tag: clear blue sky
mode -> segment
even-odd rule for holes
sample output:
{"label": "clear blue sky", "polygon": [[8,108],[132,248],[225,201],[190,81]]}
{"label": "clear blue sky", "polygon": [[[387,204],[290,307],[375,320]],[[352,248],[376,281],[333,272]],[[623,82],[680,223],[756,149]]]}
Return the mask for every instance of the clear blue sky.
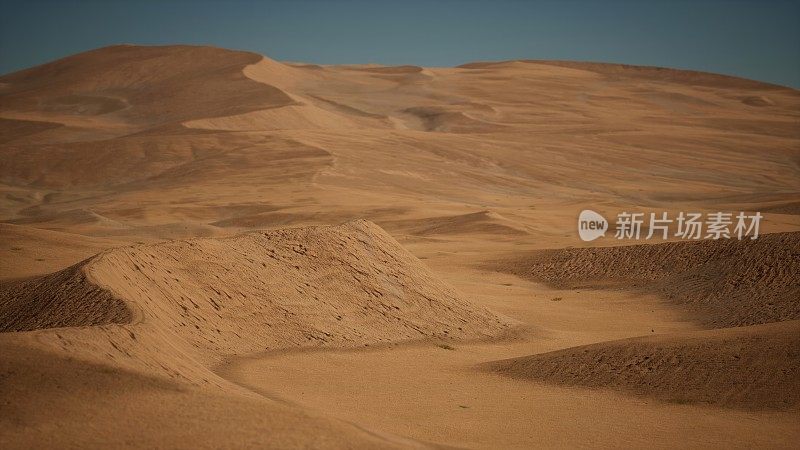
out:
{"label": "clear blue sky", "polygon": [[93,48],[120,43],[149,44],[205,44],[257,52],[276,59],[327,64],[348,63],[412,64],[430,66],[450,66],[477,60],[530,59],[587,60],[684,68],[731,74],[800,88],[800,0],[663,0],[469,1],[260,1],[112,1],[38,0],[16,1],[0,0],[0,73],[6,73]]}

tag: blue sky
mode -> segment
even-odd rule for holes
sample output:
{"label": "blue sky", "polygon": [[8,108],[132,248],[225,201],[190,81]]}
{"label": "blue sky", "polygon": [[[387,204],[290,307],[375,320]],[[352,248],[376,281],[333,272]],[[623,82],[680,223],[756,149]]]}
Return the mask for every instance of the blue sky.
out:
{"label": "blue sky", "polygon": [[430,66],[451,66],[477,60],[532,59],[556,59],[613,62],[693,69],[736,75],[800,88],[800,0],[748,1],[744,0],[600,1],[575,0],[555,1],[378,1],[190,1],[177,0],[103,1],[52,0],[0,1],[0,73],[7,73],[85,50],[118,43],[151,44],[203,44],[259,52],[275,59],[327,64],[354,63],[411,64]]}

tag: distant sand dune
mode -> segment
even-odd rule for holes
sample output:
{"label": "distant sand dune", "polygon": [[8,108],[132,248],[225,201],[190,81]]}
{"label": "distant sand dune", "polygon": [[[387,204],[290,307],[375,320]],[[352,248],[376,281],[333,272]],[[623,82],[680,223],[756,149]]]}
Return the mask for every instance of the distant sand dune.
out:
{"label": "distant sand dune", "polygon": [[408,65],[403,65],[399,66],[388,66],[366,67],[355,67],[350,70],[356,70],[366,72],[382,74],[410,74],[422,72],[423,68],[418,66]]}
{"label": "distant sand dune", "polygon": [[44,227],[57,228],[67,228],[71,226],[76,226],[90,224],[104,227],[105,228],[124,228],[122,224],[99,214],[93,211],[85,209],[74,209],[46,215],[38,215],[34,218],[21,218],[8,221],[8,223],[15,224],[21,224],[35,223]]}
{"label": "distant sand dune", "polygon": [[481,211],[473,213],[460,215],[435,217],[416,219],[397,220],[384,223],[385,227],[405,233],[422,236],[475,233],[495,235],[506,235],[515,236],[529,234],[524,226],[491,211]]}
{"label": "distant sand dune", "polygon": [[[55,122],[79,123],[79,117],[102,115],[108,120],[126,121],[132,126],[188,120],[195,118],[239,114],[264,108],[290,105],[296,103],[292,97],[274,84],[265,82],[265,74],[278,85],[287,79],[287,73],[296,70],[252,53],[231,51],[207,47],[168,46],[160,47],[145,47],[120,45],[83,53],[4,76],[3,104],[0,110],[27,111],[39,113]],[[257,63],[262,76],[258,81],[248,78],[243,71],[248,67]],[[38,102],[42,98],[47,99],[43,106]]]}
{"label": "distant sand dune", "polygon": [[[4,149],[4,157],[8,157],[8,163],[0,166],[0,178],[22,185],[61,189],[68,188],[129,188],[143,182],[167,184],[177,184],[200,178],[207,181],[219,178],[220,172],[236,169],[239,176],[250,174],[264,184],[270,175],[277,176],[282,180],[308,178],[331,161],[331,154],[320,148],[302,144],[296,141],[276,138],[255,140],[247,137],[208,133],[190,136],[180,134],[131,136],[109,140],[36,146],[9,146]],[[237,117],[217,121],[212,120],[207,124],[246,126],[249,120]],[[39,205],[39,209],[26,211],[27,218],[49,205]],[[84,170],[88,166],[103,170]]]}
{"label": "distant sand dune", "polygon": [[521,63],[549,65],[594,72],[608,77],[655,80],[662,80],[693,85],[716,87],[774,89],[786,90],[790,88],[737,77],[689,70],[684,70],[652,66],[644,66],[610,63],[571,61],[543,60],[514,60],[515,61],[480,62],[464,64],[458,67],[468,69],[482,69],[506,66],[515,63]]}
{"label": "distant sand dune", "polygon": [[800,319],[800,232],[763,235],[756,240],[706,240],[691,242],[675,242],[647,245],[589,248],[573,248],[542,251],[520,258],[504,261],[495,266],[503,271],[562,287],[579,286],[642,289],[655,292],[687,312],[690,318],[710,327],[731,327]]}

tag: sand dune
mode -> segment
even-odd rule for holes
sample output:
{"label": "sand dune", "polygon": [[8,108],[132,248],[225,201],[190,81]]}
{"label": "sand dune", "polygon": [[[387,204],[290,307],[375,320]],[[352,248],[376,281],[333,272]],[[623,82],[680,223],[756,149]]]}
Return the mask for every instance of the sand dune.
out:
{"label": "sand dune", "polygon": [[[288,447],[361,445],[371,447],[426,447],[422,443],[385,433],[373,434],[355,426],[268,401],[214,374],[214,367],[232,356],[288,349],[360,347],[423,340],[446,342],[487,339],[504,334],[515,322],[466,301],[451,287],[441,281],[376,225],[362,220],[338,226],[293,228],[247,234],[221,239],[195,239],[112,249],[56,273],[21,281],[7,282],[0,287],[0,349],[6,357],[0,365],[5,381],[15,387],[4,392],[22,399],[15,410],[38,423],[59,423],[63,434],[53,442],[83,442],[90,446],[129,434],[112,424],[94,436],[85,436],[82,424],[66,416],[48,414],[54,407],[98,423],[97,405],[126,400],[124,415],[149,424],[155,417],[171,417],[170,423],[191,425],[210,419],[209,446],[220,446],[231,427],[270,438],[268,446]],[[2,442],[14,447],[40,441],[13,423],[6,426]],[[170,427],[153,433],[142,442],[172,442],[179,447],[185,446]],[[204,403],[270,420],[241,418],[236,426],[224,414],[198,406]],[[42,395],[37,383],[52,377],[60,378],[59,384]],[[93,402],[73,402],[71,397],[80,393]],[[188,415],[183,405],[199,402]]]}
{"label": "sand dune", "polygon": [[23,331],[45,328],[130,323],[136,310],[141,320],[175,332],[193,346],[222,354],[307,346],[352,346],[428,338],[453,339],[479,339],[497,335],[510,325],[505,320],[463,301],[457,292],[439,281],[390,237],[372,223],[360,221],[337,227],[285,229],[217,240],[180,241],[108,251],[55,274],[8,286],[0,294],[0,331]]}
{"label": "sand dune", "polygon": [[563,385],[612,389],[678,403],[707,404],[732,408],[798,410],[800,399],[796,394],[800,385],[800,308],[800,265],[800,233],[762,235],[759,239],[683,242],[673,242],[650,245],[562,249],[539,251],[525,257],[501,262],[496,268],[566,289],[624,289],[655,293],[667,302],[682,309],[687,318],[715,330],[667,334],[600,343],[489,363],[482,368],[507,376]]}
{"label": "sand dune", "polygon": [[408,65],[403,65],[401,66],[383,66],[361,67],[354,67],[350,70],[357,70],[367,72],[383,74],[410,74],[422,72],[423,68],[418,66]]}
{"label": "sand dune", "polygon": [[800,320],[779,323],[612,341],[530,356],[499,361],[485,365],[484,369],[512,377],[583,387],[618,389],[671,402],[707,404],[726,407],[750,409],[799,409],[800,402]]}
{"label": "sand dune", "polygon": [[515,236],[527,234],[525,227],[496,213],[489,210],[459,215],[434,217],[419,219],[398,220],[384,223],[388,228],[399,232],[422,236],[477,233],[482,234]]}
{"label": "sand dune", "polygon": [[539,60],[518,60],[514,61],[482,62],[464,64],[458,67],[469,69],[479,69],[505,66],[516,63],[550,65],[568,68],[591,71],[609,77],[660,80],[703,86],[772,89],[786,90],[786,87],[736,77],[689,70],[682,70],[670,68],[651,66],[642,66],[595,62],[569,61]]}
{"label": "sand dune", "polygon": [[124,225],[101,215],[93,211],[85,209],[75,209],[73,210],[61,211],[57,213],[37,215],[36,217],[25,217],[11,220],[7,223],[24,225],[26,224],[35,223],[41,226],[53,229],[64,228],[75,228],[89,224],[99,227],[110,228],[122,228]]}
{"label": "sand dune", "polygon": [[[278,62],[269,61],[257,54],[204,47],[184,47],[180,46],[146,47],[121,45],[83,53],[30,69],[4,76],[3,103],[0,113],[34,111],[56,122],[67,123],[85,123],[79,117],[101,115],[108,120],[127,120],[138,123],[181,121],[197,117],[241,113],[261,108],[283,106],[295,103],[293,99],[280,89],[268,84],[251,80],[242,72],[248,65],[255,64],[281,66]],[[48,99],[43,109],[34,98]]]}
{"label": "sand dune", "polygon": [[800,258],[800,232],[763,235],[758,239],[681,242],[674,242],[651,245],[564,249],[541,251],[525,257],[501,262],[496,266],[501,270],[564,287],[611,287],[652,291],[684,309],[691,318],[709,327],[731,327],[800,319]]}

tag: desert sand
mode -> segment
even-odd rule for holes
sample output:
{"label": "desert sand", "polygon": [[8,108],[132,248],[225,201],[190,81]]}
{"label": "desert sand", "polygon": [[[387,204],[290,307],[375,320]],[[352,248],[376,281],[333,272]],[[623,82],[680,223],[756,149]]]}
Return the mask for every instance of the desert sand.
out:
{"label": "desert sand", "polygon": [[[94,50],[0,77],[0,448],[440,448],[635,447],[793,448],[800,438],[800,94],[791,88],[721,75],[661,68],[558,61],[476,62],[453,68],[285,63],[252,53],[207,47],[118,45]],[[759,240],[579,240],[576,216],[587,207],[610,217],[621,211],[762,212]]]}

